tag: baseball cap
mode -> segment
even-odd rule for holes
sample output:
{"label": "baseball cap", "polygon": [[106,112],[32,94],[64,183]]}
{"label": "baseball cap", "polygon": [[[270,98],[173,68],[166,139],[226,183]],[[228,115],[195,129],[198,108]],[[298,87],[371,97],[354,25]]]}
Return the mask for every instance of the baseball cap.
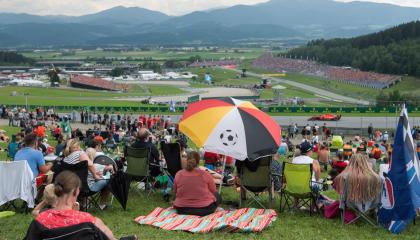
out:
{"label": "baseball cap", "polygon": [[305,154],[308,153],[308,152],[313,150],[312,146],[309,142],[305,141],[300,144],[300,148],[301,154]]}
{"label": "baseball cap", "polygon": [[102,143],[104,142],[104,138],[103,137],[99,135],[100,136],[97,136],[93,139],[96,140]]}

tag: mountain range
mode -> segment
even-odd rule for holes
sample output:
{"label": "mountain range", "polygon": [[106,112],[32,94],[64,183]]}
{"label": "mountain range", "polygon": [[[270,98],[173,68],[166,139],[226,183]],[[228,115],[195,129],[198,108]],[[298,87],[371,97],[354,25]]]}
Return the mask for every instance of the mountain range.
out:
{"label": "mountain range", "polygon": [[87,45],[113,45],[118,44],[141,45],[171,45],[194,44],[231,44],[239,40],[272,39],[278,40],[287,39],[307,39],[341,37],[352,37],[358,35],[375,32],[402,23],[420,19],[420,8],[401,7],[396,5],[364,2],[354,2],[346,3],[329,0],[272,0],[268,2],[255,5],[239,5],[231,7],[206,11],[198,11],[181,16],[169,16],[163,13],[136,7],[117,7],[93,14],[78,16],[70,16],[56,15],[42,16],[26,14],[0,13],[0,47],[80,46]]}

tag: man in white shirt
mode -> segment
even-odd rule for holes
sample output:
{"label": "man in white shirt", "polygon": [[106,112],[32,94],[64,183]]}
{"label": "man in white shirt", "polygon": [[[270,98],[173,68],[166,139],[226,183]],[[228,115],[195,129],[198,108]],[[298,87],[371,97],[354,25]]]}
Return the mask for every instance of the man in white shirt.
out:
{"label": "man in white shirt", "polygon": [[313,159],[312,157],[313,151],[313,149],[311,145],[308,141],[305,141],[301,143],[300,148],[301,155],[294,158],[292,162],[294,164],[312,164],[313,168],[312,179],[311,187],[314,192],[319,192],[322,188],[322,184],[319,184],[321,169],[318,161]]}
{"label": "man in white shirt", "polygon": [[386,130],[382,136],[382,141],[387,142],[389,139],[389,135],[387,131]]}

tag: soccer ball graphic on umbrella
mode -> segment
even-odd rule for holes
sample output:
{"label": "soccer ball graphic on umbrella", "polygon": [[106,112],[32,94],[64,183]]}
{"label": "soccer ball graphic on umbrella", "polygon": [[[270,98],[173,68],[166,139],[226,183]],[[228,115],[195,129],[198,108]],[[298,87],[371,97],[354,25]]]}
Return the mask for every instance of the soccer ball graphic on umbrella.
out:
{"label": "soccer ball graphic on umbrella", "polygon": [[235,146],[238,140],[238,135],[231,130],[229,129],[220,134],[220,140],[222,141],[223,145],[228,146]]}

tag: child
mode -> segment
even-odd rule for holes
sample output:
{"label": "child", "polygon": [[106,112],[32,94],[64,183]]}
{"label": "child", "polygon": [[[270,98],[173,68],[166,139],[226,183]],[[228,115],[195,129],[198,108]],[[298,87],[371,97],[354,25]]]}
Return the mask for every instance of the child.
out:
{"label": "child", "polygon": [[[43,200],[33,209],[32,214],[32,215],[36,216],[42,211],[46,210],[50,208],[54,208],[56,203],[57,197],[55,194],[55,188],[54,184],[48,184],[45,188],[43,194]],[[78,202],[75,202],[72,209],[77,211],[80,209],[79,204]]]}
{"label": "child", "polygon": [[373,153],[369,153],[369,157],[368,161],[371,166],[372,166],[372,171],[373,169],[376,173],[376,162],[377,162],[375,158],[374,159],[374,155]]}

